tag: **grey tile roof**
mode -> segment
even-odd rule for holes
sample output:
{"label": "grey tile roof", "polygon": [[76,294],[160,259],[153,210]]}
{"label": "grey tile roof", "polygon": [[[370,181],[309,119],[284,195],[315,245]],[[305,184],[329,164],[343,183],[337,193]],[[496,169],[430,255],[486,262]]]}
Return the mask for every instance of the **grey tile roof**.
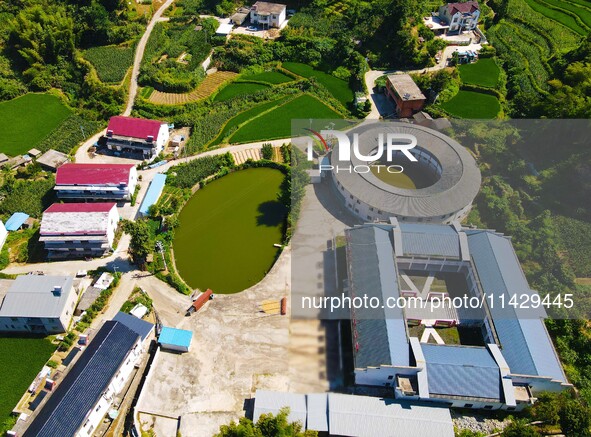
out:
{"label": "grey tile roof", "polygon": [[[396,133],[411,134],[417,138],[418,146],[427,151],[437,159],[443,169],[440,179],[431,186],[420,189],[407,189],[395,187],[380,180],[372,173],[360,173],[340,171],[335,176],[348,192],[357,198],[379,210],[397,215],[412,217],[435,217],[457,212],[471,203],[479,191],[481,176],[475,161],[469,152],[453,139],[436,131],[423,127],[406,123],[384,123],[375,122],[363,124],[349,131],[348,135],[359,134],[359,149],[362,154],[369,155],[377,145],[378,134]],[[331,165],[342,167],[349,164],[338,161],[337,144],[331,154]],[[353,155],[351,159],[351,165],[366,165],[367,163],[359,160]]]}
{"label": "grey tile roof", "polygon": [[295,393],[270,391],[266,390],[257,390],[255,396],[255,401],[253,417],[253,421],[256,423],[262,414],[269,414],[277,415],[282,408],[289,407],[289,411],[288,422],[300,422],[305,429],[307,416],[306,395]]}
{"label": "grey tile roof", "polygon": [[137,341],[139,336],[119,322],[107,321],[96,334],[78,360],[66,375],[39,414],[24,433],[23,437],[39,437],[74,436],[78,429],[82,426],[87,414],[94,406]]}
{"label": "grey tile roof", "polygon": [[[68,300],[70,293],[74,293],[73,281],[73,277],[65,276],[24,275],[18,276],[8,291],[0,308],[0,317],[26,317],[59,318]],[[54,292],[55,286],[61,286],[62,290],[60,294]]]}
{"label": "grey tile roof", "polygon": [[356,396],[333,393],[328,393],[329,411],[329,429],[331,435],[357,437],[454,437],[454,432],[451,416],[448,408],[432,405],[423,405],[389,399],[363,396]]}
{"label": "grey tile roof", "polygon": [[306,395],[307,407],[307,429],[318,431],[328,431],[328,393],[315,393]]}
{"label": "grey tile roof", "polygon": [[[501,346],[502,353],[513,374],[520,374],[546,376],[565,382],[566,378],[548,333],[543,322],[544,312],[536,312],[516,310],[508,304],[503,308],[496,304],[490,311]],[[507,303],[513,295],[524,293],[536,293],[530,289],[513,248],[509,239],[490,231],[466,230],[470,250],[477,273],[485,293],[498,295],[504,293]]]}
{"label": "grey tile roof", "polygon": [[113,320],[121,323],[133,331],[137,334],[141,336],[142,340],[143,340],[151,333],[155,326],[151,323],[129,314],[122,312],[118,312],[113,319]]}
{"label": "grey tile roof", "polygon": [[446,345],[420,344],[427,364],[428,385],[430,394],[474,397],[501,400],[502,396],[500,370],[488,348]]}
{"label": "grey tile roof", "polygon": [[[346,230],[349,271],[349,286],[352,296],[361,296],[376,297],[383,303],[387,297],[399,297],[397,273],[390,234],[387,230],[374,226],[369,225]],[[354,328],[357,332],[357,345],[355,355],[355,368],[384,365],[398,365],[405,366],[409,364],[409,349],[405,322],[401,308],[382,309],[384,308],[370,309],[363,308],[355,311],[354,315],[355,323]]]}
{"label": "grey tile roof", "polygon": [[404,255],[447,257],[459,258],[461,256],[459,236],[456,230],[451,226],[444,226],[425,224],[407,224],[401,223],[403,250]]}

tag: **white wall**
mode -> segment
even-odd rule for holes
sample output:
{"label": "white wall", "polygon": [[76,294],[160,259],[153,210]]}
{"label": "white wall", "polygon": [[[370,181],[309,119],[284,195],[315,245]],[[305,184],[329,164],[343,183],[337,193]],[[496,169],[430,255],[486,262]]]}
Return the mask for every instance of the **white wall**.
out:
{"label": "white wall", "polygon": [[5,242],[8,233],[3,222],[0,219],[0,250],[1,250]]}
{"label": "white wall", "polygon": [[169,139],[169,133],[168,124],[164,123],[160,125],[160,127],[157,140],[156,141],[156,155],[162,152]]}
{"label": "white wall", "polygon": [[134,193],[136,185],[137,185],[138,181],[138,176],[136,167],[135,166],[130,169],[129,181],[128,179],[129,200],[130,200]]}
{"label": "white wall", "polygon": [[109,245],[112,249],[114,240],[115,234],[120,217],[115,204],[109,213],[108,219],[108,223],[107,236]]}

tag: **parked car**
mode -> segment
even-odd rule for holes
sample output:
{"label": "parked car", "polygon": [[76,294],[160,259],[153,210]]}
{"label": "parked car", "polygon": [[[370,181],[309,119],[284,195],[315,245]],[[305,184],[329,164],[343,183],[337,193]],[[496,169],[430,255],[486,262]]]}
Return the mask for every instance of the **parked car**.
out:
{"label": "parked car", "polygon": [[258,31],[258,27],[254,26],[250,25],[252,26],[248,26],[247,29],[248,31],[252,31],[253,32]]}

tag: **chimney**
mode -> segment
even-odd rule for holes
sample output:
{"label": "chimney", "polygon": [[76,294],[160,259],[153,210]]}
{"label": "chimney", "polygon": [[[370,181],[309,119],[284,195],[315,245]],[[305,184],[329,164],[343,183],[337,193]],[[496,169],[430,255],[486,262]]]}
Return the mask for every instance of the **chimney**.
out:
{"label": "chimney", "polygon": [[62,286],[57,285],[59,286],[54,286],[53,290],[53,294],[56,296],[61,296],[62,292]]}

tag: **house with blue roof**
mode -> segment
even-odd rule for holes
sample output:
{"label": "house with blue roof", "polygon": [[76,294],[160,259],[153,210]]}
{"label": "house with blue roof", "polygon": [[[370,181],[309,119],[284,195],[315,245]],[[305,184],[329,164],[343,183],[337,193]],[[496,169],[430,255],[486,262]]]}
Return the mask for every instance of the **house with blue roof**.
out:
{"label": "house with blue roof", "polygon": [[153,205],[157,203],[163,191],[165,185],[166,177],[168,177],[164,174],[158,173],[160,174],[156,174],[151,182],[142,202],[140,206],[139,211],[140,215],[145,216],[149,215],[149,208]]}
{"label": "house with blue roof", "polygon": [[7,220],[5,226],[7,231],[16,231],[20,229],[25,223],[29,216],[28,214],[21,212],[16,212]]}
{"label": "house with blue roof", "polygon": [[[516,296],[537,294],[528,284],[509,238],[495,231],[464,228],[457,222],[450,225],[415,223],[400,223],[394,217],[389,224],[365,224],[346,230],[347,282],[351,299],[363,295],[383,303],[373,308],[356,308],[351,311],[351,322],[355,383],[359,385],[379,386],[392,389],[396,398],[438,402],[460,408],[520,410],[534,402],[540,391],[560,391],[570,387],[544,322],[547,315],[543,308],[522,309],[500,304]],[[456,335],[443,338],[438,334],[438,329],[444,327]],[[473,309],[468,302],[476,302]]]}
{"label": "house with blue roof", "polygon": [[187,330],[178,329],[164,326],[161,330],[158,340],[161,348],[179,352],[188,352],[192,339],[192,332]]}

